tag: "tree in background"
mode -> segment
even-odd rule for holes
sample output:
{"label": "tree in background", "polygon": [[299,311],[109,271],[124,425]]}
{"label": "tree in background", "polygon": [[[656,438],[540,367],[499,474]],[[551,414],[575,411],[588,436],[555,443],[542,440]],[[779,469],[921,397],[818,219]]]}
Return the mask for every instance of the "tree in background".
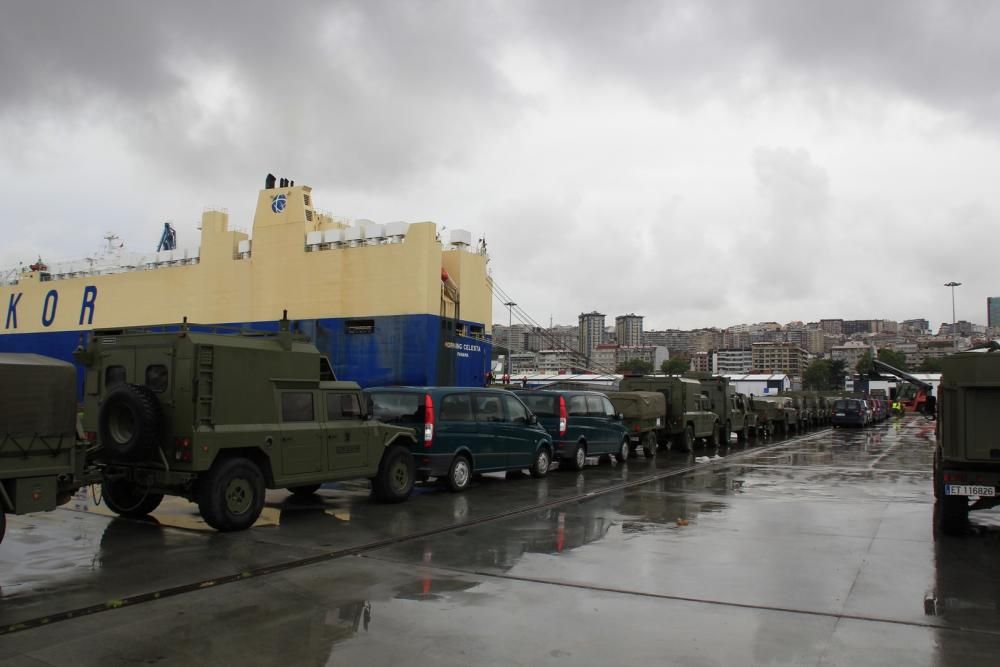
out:
{"label": "tree in background", "polygon": [[860,375],[868,375],[873,372],[874,368],[873,363],[873,358],[870,350],[866,350],[855,366],[855,371]]}
{"label": "tree in background", "polygon": [[682,356],[676,356],[662,362],[660,369],[663,374],[670,375],[679,375],[687,372],[690,368],[690,361],[686,358]]}
{"label": "tree in background", "polygon": [[628,359],[620,364],[616,370],[617,373],[623,373],[644,375],[652,373],[654,368],[653,363],[640,359]]}
{"label": "tree in background", "polygon": [[878,360],[904,372],[908,370],[906,357],[905,353],[898,351],[885,348],[878,350],[877,358]]}
{"label": "tree in background", "polygon": [[938,373],[942,372],[942,364],[940,358],[932,357],[926,357],[917,368],[917,372]]}
{"label": "tree in background", "polygon": [[810,363],[803,375],[803,388],[808,389],[822,391],[826,391],[832,389],[831,382],[832,373],[831,372],[832,361],[828,359],[817,359]]}
{"label": "tree in background", "polygon": [[847,373],[847,368],[846,361],[841,358],[836,360],[831,360],[829,368],[829,388],[832,390],[839,390],[843,389],[844,383],[844,378]]}

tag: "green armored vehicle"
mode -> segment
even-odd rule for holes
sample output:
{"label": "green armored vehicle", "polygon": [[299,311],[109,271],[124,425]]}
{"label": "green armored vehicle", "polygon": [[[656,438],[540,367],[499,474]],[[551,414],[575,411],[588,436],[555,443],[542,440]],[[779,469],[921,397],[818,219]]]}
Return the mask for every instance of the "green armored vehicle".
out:
{"label": "green armored vehicle", "polygon": [[791,399],[783,396],[764,396],[753,398],[753,407],[758,417],[758,427],[761,431],[772,434],[788,435],[798,428],[798,413]]}
{"label": "green armored vehicle", "polygon": [[78,442],[76,427],[76,371],[72,364],[38,355],[2,353],[0,357],[0,542],[5,534],[6,513],[19,514],[51,510],[68,501],[73,493],[84,484],[86,445]]}
{"label": "green armored vehicle", "polygon": [[653,391],[663,394],[667,405],[666,428],[660,432],[661,444],[667,444],[672,440],[673,446],[684,452],[690,451],[694,444],[696,438],[701,438],[713,446],[719,445],[719,419],[709,408],[709,398],[703,395],[700,382],[693,379],[668,376],[626,376],[621,381],[619,387],[621,391]]}
{"label": "green armored vehicle", "polygon": [[203,333],[182,325],[179,331],[95,331],[87,347],[74,355],[85,368],[84,429],[100,446],[95,459],[102,472],[103,499],[110,509],[123,516],[142,516],[156,509],[165,494],[180,496],[197,503],[204,521],[220,531],[242,530],[254,524],[264,506],[265,488],[286,488],[296,494],[313,494],[323,482],[369,477],[374,497],[384,502],[399,502],[409,497],[416,473],[410,449],[415,437],[411,429],[386,425],[371,419],[370,404],[356,383],[336,381],[328,360],[304,337],[292,334],[283,318],[279,332]]}
{"label": "green armored vehicle", "polygon": [[621,391],[619,392],[605,392],[617,412],[623,416],[623,424],[628,430],[630,441],[630,456],[635,456],[637,449],[641,444],[645,458],[654,457],[658,447],[659,433],[666,428],[667,416],[667,406],[664,394],[657,392],[636,391],[630,392]]}
{"label": "green armored vehicle", "polygon": [[699,378],[702,388],[702,392],[708,396],[710,409],[717,415],[720,426],[719,441],[724,444],[729,442],[730,434],[735,431],[739,442],[744,442],[756,426],[756,416],[750,407],[746,396],[735,391],[728,378],[717,376],[706,376]]}
{"label": "green armored vehicle", "polygon": [[933,414],[933,405],[937,404],[937,443],[934,459],[934,491],[938,504],[936,515],[939,527],[946,533],[957,534],[964,531],[970,510],[987,509],[1000,504],[1000,413],[1000,345],[993,343],[987,348],[955,354],[942,359],[942,377],[937,400],[932,396],[928,399],[926,413]]}

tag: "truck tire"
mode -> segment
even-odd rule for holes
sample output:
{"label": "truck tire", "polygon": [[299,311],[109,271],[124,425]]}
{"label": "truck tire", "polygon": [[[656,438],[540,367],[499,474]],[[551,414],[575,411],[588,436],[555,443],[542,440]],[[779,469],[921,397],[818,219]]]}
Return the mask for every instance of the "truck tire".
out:
{"label": "truck tire", "polygon": [[694,433],[692,425],[687,425],[680,435],[679,433],[675,440],[676,448],[680,451],[686,453],[691,451],[694,443]]}
{"label": "truck tire", "polygon": [[415,465],[412,455],[408,449],[400,446],[390,446],[385,452],[382,457],[377,475],[371,480],[373,492],[376,500],[385,503],[397,503],[405,501],[411,494],[415,480]]}
{"label": "truck tire", "polygon": [[135,483],[123,478],[106,478],[102,479],[102,498],[109,509],[120,516],[130,518],[141,518],[155,510],[162,503],[163,494],[149,492],[148,490],[139,488]]}
{"label": "truck tire", "polygon": [[160,446],[163,416],[162,408],[156,395],[147,386],[132,384],[121,384],[110,391],[101,404],[98,415],[98,428],[100,443],[105,451],[114,459],[123,460],[139,460],[155,451]]}
{"label": "truck tire", "polygon": [[727,421],[725,424],[724,429],[720,434],[720,444],[724,446],[728,446],[732,432],[732,427],[731,422]]}
{"label": "truck tire", "polygon": [[643,451],[645,458],[649,459],[655,456],[658,446],[656,435],[654,432],[648,432],[642,442]]}
{"label": "truck tire", "polygon": [[937,503],[936,513],[941,531],[947,535],[960,535],[964,534],[968,525],[968,515],[969,511],[968,498],[964,496],[942,496]]}
{"label": "truck tire", "polygon": [[743,430],[737,431],[737,442],[741,443],[745,443],[748,438],[748,433],[749,427],[744,426]]}
{"label": "truck tire", "polygon": [[207,473],[198,480],[198,506],[202,517],[208,525],[222,532],[245,530],[254,524],[263,509],[265,490],[264,478],[258,466],[252,461],[243,457],[230,457],[216,460]]}
{"label": "truck tire", "polygon": [[321,488],[322,484],[310,484],[306,485],[302,485],[291,487],[286,487],[286,490],[297,497],[308,497],[313,495]]}
{"label": "truck tire", "polygon": [[718,449],[720,441],[719,435],[722,427],[716,424],[712,426],[711,432],[707,439],[707,444],[713,449]]}

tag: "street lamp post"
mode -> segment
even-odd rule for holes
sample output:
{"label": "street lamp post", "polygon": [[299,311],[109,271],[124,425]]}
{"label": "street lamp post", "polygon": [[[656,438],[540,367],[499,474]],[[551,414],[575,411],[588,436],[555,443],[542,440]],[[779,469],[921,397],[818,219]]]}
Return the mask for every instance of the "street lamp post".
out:
{"label": "street lamp post", "polygon": [[953,319],[952,331],[954,351],[958,352],[957,341],[957,323],[955,311],[955,288],[961,285],[963,283],[952,281],[944,284],[944,286],[951,288],[952,301]]}
{"label": "street lamp post", "polygon": [[503,304],[508,307],[509,315],[508,325],[507,368],[507,375],[510,375],[512,370],[512,358],[511,360],[512,352],[511,348],[512,342],[512,308],[517,305],[514,301],[510,301]]}

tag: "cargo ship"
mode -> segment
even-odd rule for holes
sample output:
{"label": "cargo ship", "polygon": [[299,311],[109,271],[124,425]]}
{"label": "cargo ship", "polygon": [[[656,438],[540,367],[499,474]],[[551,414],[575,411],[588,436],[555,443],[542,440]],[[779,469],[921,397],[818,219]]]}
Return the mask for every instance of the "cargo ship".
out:
{"label": "cargo ship", "polygon": [[402,384],[476,386],[485,384],[491,355],[492,292],[484,240],[473,245],[470,232],[452,229],[447,239],[434,223],[346,221],[314,208],[312,188],[268,175],[258,196],[251,234],[230,227],[228,212],[208,209],[202,215],[199,246],[185,250],[177,247],[169,226],[157,251],[144,254],[127,252],[114,234],[106,236],[107,247],[86,260],[48,264],[40,261],[1,275],[0,296],[4,325],[0,332],[0,352],[31,352],[72,361],[71,353],[92,331],[175,325],[184,321],[196,326],[223,326],[275,331],[283,313],[329,357],[338,378],[355,381],[366,387]]}

